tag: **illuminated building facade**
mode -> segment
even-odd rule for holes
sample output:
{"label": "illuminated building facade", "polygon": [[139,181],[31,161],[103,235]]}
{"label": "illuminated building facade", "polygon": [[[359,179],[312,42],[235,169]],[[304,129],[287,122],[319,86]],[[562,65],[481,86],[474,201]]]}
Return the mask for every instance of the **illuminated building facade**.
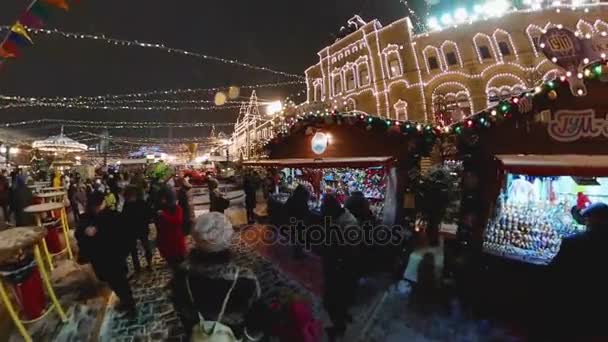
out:
{"label": "illuminated building facade", "polygon": [[242,159],[247,160],[255,157],[258,150],[258,146],[261,141],[265,141],[273,137],[275,133],[275,120],[272,118],[265,117],[260,113],[258,99],[254,90],[248,104],[243,104],[240,110],[239,116],[236,122],[228,150],[231,158],[236,159]]}
{"label": "illuminated building facade", "polygon": [[418,34],[414,34],[411,21],[406,17],[383,27],[377,19],[366,23],[356,17],[349,21],[350,26],[357,25],[354,31],[318,52],[319,62],[306,70],[307,86],[307,105],[322,103],[331,109],[346,110],[358,110],[374,115],[395,119],[446,123],[483,109],[504,98],[517,94],[559,71],[540,51],[539,38],[547,28],[562,25],[587,38],[608,33],[608,3],[583,3],[579,1],[575,3],[554,2],[546,7],[530,2],[531,7],[485,18],[480,16],[466,18],[441,17],[446,26],[442,30],[435,18],[430,26],[434,29]]}

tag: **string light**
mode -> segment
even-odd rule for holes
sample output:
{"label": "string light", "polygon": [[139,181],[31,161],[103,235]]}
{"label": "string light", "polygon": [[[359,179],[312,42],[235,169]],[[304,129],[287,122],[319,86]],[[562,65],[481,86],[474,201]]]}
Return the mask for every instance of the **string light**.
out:
{"label": "string light", "polygon": [[[228,87],[214,87],[212,88],[197,88],[156,90],[138,93],[118,94],[108,94],[96,96],[57,97],[47,97],[37,98],[41,101],[48,101],[52,102],[57,101],[84,101],[88,100],[111,99],[138,98],[148,97],[157,95],[164,96],[188,94],[192,94],[202,92],[210,93],[224,90]],[[304,84],[304,81],[288,81],[284,82],[237,86],[241,89],[247,89],[270,88]],[[4,97],[11,97],[9,96],[0,96],[0,99]],[[28,98],[23,96],[19,98],[27,99]]]}
{"label": "string light", "polygon": [[121,106],[89,105],[84,103],[44,102],[34,102],[30,103],[19,103],[0,106],[0,110],[5,109],[28,108],[52,108],[69,109],[92,110],[121,111],[125,110],[134,111],[214,111],[228,109],[237,109],[241,107],[239,105],[215,106],[186,106],[182,107],[166,106],[154,106],[156,107],[148,106],[144,107],[130,106]]}
{"label": "string light", "polygon": [[146,121],[103,121],[81,120],[55,119],[41,119],[37,120],[21,121],[0,123],[0,127],[5,127],[5,128],[35,125],[37,126],[44,123],[49,123],[71,127],[104,128],[120,129],[143,128],[180,128],[203,127],[210,127],[214,126],[219,127],[223,127],[234,126],[235,122],[222,122],[218,123],[208,122],[168,122]]}
{"label": "string light", "polygon": [[[83,39],[100,41],[109,44],[121,46],[147,48],[160,50],[172,54],[189,56],[206,60],[214,61],[226,64],[234,65],[254,70],[263,71],[291,78],[304,79],[303,76],[275,70],[268,67],[254,65],[236,60],[223,58],[190,51],[182,49],[166,47],[164,44],[159,44],[125,40],[112,38],[108,38],[104,35],[96,35],[61,31],[56,29],[36,29],[27,27],[27,31],[35,35],[43,34],[50,35],[57,35],[64,38],[75,39]],[[10,30],[10,26],[0,26],[0,30]]]}

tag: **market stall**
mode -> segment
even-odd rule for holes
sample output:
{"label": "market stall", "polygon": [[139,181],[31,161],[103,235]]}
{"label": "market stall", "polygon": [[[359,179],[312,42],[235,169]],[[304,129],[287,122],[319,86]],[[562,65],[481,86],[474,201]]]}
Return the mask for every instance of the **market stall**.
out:
{"label": "market stall", "polygon": [[598,80],[586,80],[587,96],[576,96],[571,93],[567,81],[558,79],[547,83],[540,89],[527,95],[506,101],[453,127],[464,163],[462,220],[460,228],[463,238],[486,253],[531,264],[548,265],[557,253],[562,239],[583,230],[584,226],[577,222],[575,213],[593,202],[608,202],[608,151],[604,147],[608,137],[605,115],[608,110],[608,100],[605,95],[608,85]]}
{"label": "market stall", "polygon": [[311,115],[292,121],[287,133],[271,141],[264,151],[268,158],[243,162],[244,166],[255,167],[263,167],[271,172],[275,180],[276,189],[271,189],[274,195],[270,198],[284,203],[297,185],[301,184],[307,187],[312,196],[309,205],[313,211],[318,211],[324,193],[330,192],[335,193],[339,200],[343,201],[354,192],[359,191],[367,198],[378,222],[389,224],[404,223],[404,209],[413,209],[413,201],[408,200],[411,194],[410,185],[417,175],[420,153],[426,151],[435,139],[436,130],[432,127],[409,122],[403,122],[378,118],[359,113],[328,113],[317,115]]}

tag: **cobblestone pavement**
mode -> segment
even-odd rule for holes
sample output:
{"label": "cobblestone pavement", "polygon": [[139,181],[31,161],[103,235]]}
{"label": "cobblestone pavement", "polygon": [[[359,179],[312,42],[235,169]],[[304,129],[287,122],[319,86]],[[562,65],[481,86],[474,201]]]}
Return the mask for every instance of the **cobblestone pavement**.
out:
{"label": "cobblestone pavement", "polygon": [[[148,273],[144,272],[132,281],[133,292],[138,306],[137,315],[130,319],[115,311],[112,304],[108,308],[100,333],[100,341],[124,342],[137,341],[181,341],[185,335],[179,319],[173,308],[170,298],[170,292],[167,287],[171,276],[168,268],[157,252],[153,260],[154,270]],[[241,240],[236,235],[232,249],[236,256],[236,262],[242,266],[251,268],[257,273],[262,289],[262,299],[268,299],[288,293],[305,297],[312,301],[318,313],[320,309],[319,300],[304,288],[284,275],[269,262],[258,255],[255,250]]]}
{"label": "cobblestone pavement", "polygon": [[399,341],[424,342],[436,341],[465,342],[479,342],[486,341],[515,342],[522,340],[512,335],[499,323],[473,319],[462,312],[455,301],[449,309],[434,307],[424,309],[414,308],[411,302],[412,296],[411,289],[408,283],[402,282],[398,286],[393,286],[388,290],[379,310],[371,319],[362,341],[377,342],[395,342]]}

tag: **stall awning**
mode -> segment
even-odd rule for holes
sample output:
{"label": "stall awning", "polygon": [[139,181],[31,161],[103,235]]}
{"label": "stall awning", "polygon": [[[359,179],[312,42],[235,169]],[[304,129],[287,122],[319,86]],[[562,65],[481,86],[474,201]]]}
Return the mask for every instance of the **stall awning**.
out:
{"label": "stall awning", "polygon": [[385,165],[392,161],[394,157],[387,156],[382,157],[364,157],[342,158],[320,158],[316,159],[308,158],[294,158],[280,159],[258,160],[244,161],[242,165],[247,166],[280,167],[325,168],[342,167],[361,168]]}
{"label": "stall awning", "polygon": [[516,174],[525,174],[535,176],[549,176],[566,175],[588,177],[593,177],[608,176],[608,156],[598,155],[496,155],[504,170]]}

